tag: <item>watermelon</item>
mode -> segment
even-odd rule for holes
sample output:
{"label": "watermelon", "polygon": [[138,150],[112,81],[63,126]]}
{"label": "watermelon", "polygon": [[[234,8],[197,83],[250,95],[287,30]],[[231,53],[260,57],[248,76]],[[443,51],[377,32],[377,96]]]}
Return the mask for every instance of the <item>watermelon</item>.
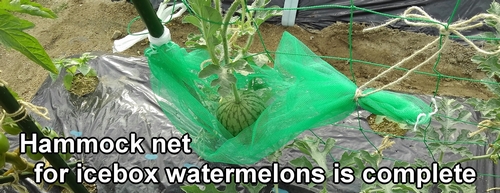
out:
{"label": "watermelon", "polygon": [[264,103],[261,98],[257,96],[254,92],[248,91],[243,91],[239,96],[240,100],[238,102],[234,96],[230,96],[222,99],[219,103],[216,116],[222,125],[234,136],[238,135],[242,130],[248,127],[256,121],[260,115],[266,108]]}

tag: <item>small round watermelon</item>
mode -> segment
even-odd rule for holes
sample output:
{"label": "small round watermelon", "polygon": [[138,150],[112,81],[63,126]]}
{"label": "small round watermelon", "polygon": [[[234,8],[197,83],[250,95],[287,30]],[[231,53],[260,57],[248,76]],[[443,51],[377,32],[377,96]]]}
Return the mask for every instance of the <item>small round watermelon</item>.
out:
{"label": "small round watermelon", "polygon": [[257,96],[254,92],[248,91],[243,91],[239,96],[240,100],[236,101],[235,97],[233,96],[228,97],[221,100],[217,109],[217,118],[224,127],[234,136],[238,135],[241,131],[249,126],[254,123],[265,109],[265,105],[261,98]]}

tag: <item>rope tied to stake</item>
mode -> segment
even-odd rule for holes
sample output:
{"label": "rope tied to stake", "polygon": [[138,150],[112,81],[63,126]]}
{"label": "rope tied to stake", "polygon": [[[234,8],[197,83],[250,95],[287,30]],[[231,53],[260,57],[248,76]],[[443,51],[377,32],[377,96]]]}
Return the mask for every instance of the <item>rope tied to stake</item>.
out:
{"label": "rope tied to stake", "polygon": [[[46,119],[46,120],[50,120],[48,109],[44,107],[34,105],[34,104],[27,102],[23,100],[17,100],[20,105],[20,107],[16,112],[12,113],[7,113],[3,108],[2,110],[2,114],[0,118],[0,124],[4,122],[5,117],[9,117],[13,119],[14,122],[18,122],[24,119],[28,116],[27,110],[30,110],[31,112],[36,114]],[[7,87],[7,82],[1,79],[0,80],[0,86],[4,86]],[[22,115],[22,117],[18,119],[13,118],[19,116]],[[0,69],[0,73],[2,72]]]}
{"label": "rope tied to stake", "polygon": [[[33,104],[26,102],[22,100],[18,100],[20,107],[16,112],[12,113],[8,113],[4,110],[2,110],[2,114],[0,119],[0,123],[2,123],[5,117],[11,117],[13,121],[14,122],[18,122],[25,119],[28,115],[27,110],[28,110],[50,121],[50,117],[48,115],[48,109],[44,107],[37,106]],[[22,114],[22,118],[14,119],[14,117],[21,116]]]}

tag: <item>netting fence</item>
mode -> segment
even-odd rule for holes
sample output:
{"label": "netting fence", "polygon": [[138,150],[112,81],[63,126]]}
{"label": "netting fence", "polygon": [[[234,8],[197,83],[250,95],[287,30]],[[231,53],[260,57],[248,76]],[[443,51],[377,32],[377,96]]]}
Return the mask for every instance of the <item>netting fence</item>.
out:
{"label": "netting fence", "polygon": [[[192,134],[194,148],[200,156],[208,161],[235,164],[252,164],[284,148],[295,147],[312,159],[307,161],[300,157],[289,162],[296,167],[309,167],[316,165],[335,173],[332,162],[338,162],[343,167],[351,167],[356,173],[356,178],[361,177],[359,172],[368,167],[379,169],[384,166],[391,168],[406,167],[431,167],[431,162],[437,162],[442,167],[452,168],[458,163],[465,164],[475,162],[471,167],[489,165],[494,169],[477,173],[479,181],[485,181],[477,190],[474,184],[444,183],[433,185],[444,192],[457,191],[465,192],[494,189],[498,175],[496,166],[500,148],[497,112],[500,105],[500,89],[497,76],[500,71],[498,64],[499,46],[498,33],[488,32],[478,36],[464,36],[462,32],[488,25],[497,31],[500,26],[500,4],[493,2],[490,9],[471,18],[453,22],[461,1],[457,0],[448,21],[437,21],[419,7],[410,7],[401,15],[386,14],[356,6],[352,0],[350,6],[326,5],[287,9],[276,7],[261,7],[269,2],[262,1],[250,2],[242,1],[243,8],[236,18],[227,17],[229,23],[220,22],[226,17],[217,17],[204,9],[212,5],[214,10],[220,11],[220,1],[184,1],[178,2],[188,7],[191,24],[196,18],[201,32],[216,30],[214,26],[224,29],[241,24],[242,13],[251,13],[260,20],[244,27],[256,29],[246,34],[255,33],[254,41],[260,43],[263,49],[258,52],[238,57],[252,58],[250,65],[253,69],[248,76],[236,76],[237,88],[241,89],[252,83],[252,78],[264,81],[263,85],[271,87],[269,106],[256,121],[233,138],[215,117],[218,89],[209,87],[217,77],[199,78],[197,73],[201,72],[216,60],[207,49],[215,49],[222,53],[220,61],[235,61],[219,46],[210,47],[208,40],[194,48],[188,47],[200,42],[200,36],[187,42],[191,45],[172,45],[153,47],[146,52],[154,78],[153,89],[158,96],[160,106],[180,132]],[[349,48],[349,58],[332,55],[318,55],[292,35],[285,31],[276,51],[269,49],[258,25],[266,19],[266,14],[287,10],[309,10],[314,9],[349,9],[352,17],[355,13],[366,12],[387,17],[388,22],[378,25],[367,25],[361,32],[369,34],[396,22],[403,22],[410,26],[437,29],[441,35],[435,37],[424,47],[415,49],[411,55],[401,58],[395,64],[384,64],[357,59],[353,39],[354,20],[349,21],[347,40]],[[465,46],[473,48],[477,53],[472,59],[484,73],[484,78],[480,79],[441,73],[439,69],[443,52],[455,40],[461,41]],[[483,92],[491,92],[495,96],[486,100],[439,96],[440,86],[444,80],[481,83],[484,87]],[[435,89],[419,96],[388,91],[395,85],[415,74],[436,78]],[[394,190],[399,192],[431,190],[433,183],[424,185],[424,190],[420,190],[413,185],[401,183],[362,183],[361,190],[371,192]],[[343,137],[323,137],[316,128],[331,126],[335,128],[320,132],[334,133],[343,128],[356,138],[355,143],[368,143],[370,147],[362,145],[335,143]],[[357,80],[355,68],[364,64],[385,69],[364,83]],[[370,88],[374,82],[395,71],[402,71],[403,75],[378,87]],[[416,155],[407,156],[413,152],[392,152],[390,156],[383,154],[399,144],[414,146]],[[328,64],[325,60],[336,60],[345,61],[350,73],[343,75],[334,68],[342,67]],[[408,61],[417,60],[416,56],[425,53],[425,59],[412,66],[404,66]],[[270,68],[256,64],[258,59],[269,59]],[[431,71],[418,70],[425,65],[433,66]],[[183,64],[171,68],[162,64]],[[165,55],[160,58],[153,58],[155,54]],[[483,42],[485,46],[477,46],[477,42]],[[357,120],[347,123],[346,119]],[[302,139],[304,135],[312,137]],[[227,12],[231,13],[231,6]]]}

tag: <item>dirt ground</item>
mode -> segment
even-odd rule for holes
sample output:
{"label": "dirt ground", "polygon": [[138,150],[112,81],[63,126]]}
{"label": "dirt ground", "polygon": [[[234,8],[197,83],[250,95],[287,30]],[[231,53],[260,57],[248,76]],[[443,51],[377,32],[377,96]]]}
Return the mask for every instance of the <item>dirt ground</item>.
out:
{"label": "dirt ground", "polygon": [[[123,33],[122,37],[126,36],[128,23],[138,15],[133,5],[124,1],[98,0],[87,1],[81,0],[35,0],[43,5],[54,10],[58,16],[57,20],[26,16],[21,16],[31,21],[37,26],[27,32],[36,37],[45,48],[50,56],[54,58],[68,57],[86,52],[98,51],[108,53],[112,53],[113,42],[112,37],[116,30]],[[376,32],[364,33],[360,31],[365,27],[355,24],[353,36],[353,59],[367,61],[380,64],[392,65],[415,52],[437,37],[427,35],[386,29]],[[265,24],[260,28],[267,49],[274,51],[280,39],[282,32],[286,30],[301,40],[318,55],[338,57],[349,57],[347,24],[335,24],[320,31],[307,30],[297,26],[287,27],[271,24]],[[6,81],[26,100],[31,99],[43,81],[48,77],[48,73],[22,55],[13,50],[6,50],[2,47],[0,51],[0,67],[2,71],[1,77]],[[476,52],[472,49],[453,42],[444,52],[436,70],[445,75],[475,79],[480,79],[484,74],[476,70],[477,65],[472,63],[470,59]],[[441,79],[439,86],[438,95],[447,96],[488,98],[492,96],[481,84],[450,79]],[[432,76],[413,74],[390,90],[422,94],[432,94],[436,89],[437,78]],[[353,69],[357,84],[360,85],[381,73],[385,68],[358,63],[354,63]],[[195,27],[181,23],[178,19],[166,24],[171,31],[173,41],[179,44],[183,44],[189,33],[198,31]],[[142,52],[149,45],[144,40],[121,54],[132,57],[143,57]],[[396,70],[374,83],[369,87],[378,87],[395,80],[403,75],[403,71]],[[324,59],[348,77],[352,77],[348,63],[342,60]],[[433,53],[429,50],[402,66],[409,69],[424,60]],[[145,26],[138,19],[131,27],[132,32],[143,30]],[[418,70],[433,73],[434,60]],[[263,50],[259,40],[252,48],[254,52]]]}

